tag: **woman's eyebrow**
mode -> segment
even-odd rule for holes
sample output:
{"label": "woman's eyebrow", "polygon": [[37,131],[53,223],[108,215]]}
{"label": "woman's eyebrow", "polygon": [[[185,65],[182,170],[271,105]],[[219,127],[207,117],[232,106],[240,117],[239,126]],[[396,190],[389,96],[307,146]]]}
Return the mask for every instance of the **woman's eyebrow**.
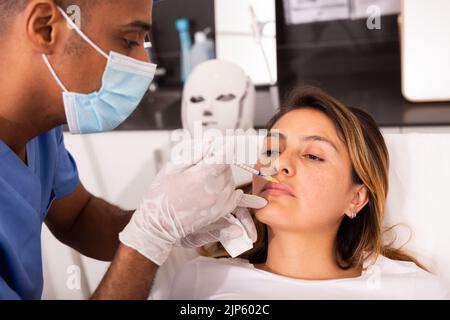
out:
{"label": "woman's eyebrow", "polygon": [[337,153],[338,151],[338,150],[335,144],[330,140],[322,136],[316,135],[313,135],[309,136],[301,137],[301,141],[316,141],[325,143],[334,148]]}
{"label": "woman's eyebrow", "polygon": [[[311,135],[309,136],[305,136],[300,138],[301,141],[305,142],[309,141],[313,141],[322,142],[327,144],[333,148],[338,154],[339,152],[335,144],[329,139],[319,135]],[[277,139],[282,140],[286,140],[286,136],[278,131],[279,130],[275,130],[268,133],[267,138]]]}

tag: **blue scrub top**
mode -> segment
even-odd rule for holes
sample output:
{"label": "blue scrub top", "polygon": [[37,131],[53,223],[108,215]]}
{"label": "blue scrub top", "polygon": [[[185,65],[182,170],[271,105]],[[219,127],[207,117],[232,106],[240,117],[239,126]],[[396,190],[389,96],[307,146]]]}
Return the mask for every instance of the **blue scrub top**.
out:
{"label": "blue scrub top", "polygon": [[28,143],[26,147],[28,166],[0,139],[0,299],[41,299],[43,287],[43,279],[41,249],[41,229],[49,208],[53,201],[65,197],[74,192],[79,183],[78,173],[75,162],[65,147],[62,128],[59,127],[37,137]]}

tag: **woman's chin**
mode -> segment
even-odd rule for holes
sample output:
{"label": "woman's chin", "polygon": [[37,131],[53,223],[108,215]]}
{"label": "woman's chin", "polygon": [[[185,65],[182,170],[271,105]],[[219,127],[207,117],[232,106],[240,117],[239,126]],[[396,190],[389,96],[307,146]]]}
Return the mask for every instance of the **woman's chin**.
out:
{"label": "woman's chin", "polygon": [[254,211],[256,219],[261,222],[268,225],[275,225],[289,221],[293,218],[292,213],[294,212],[298,212],[299,207],[298,206],[297,199],[290,196],[271,195],[264,192],[261,196],[265,198],[269,202],[266,206],[260,209]]}
{"label": "woman's chin", "polygon": [[254,209],[256,219],[261,222],[266,223],[275,219],[279,217],[279,213],[282,212],[282,206],[280,206],[280,204],[275,201],[271,201],[269,200],[267,205],[263,208],[255,210]]}
{"label": "woman's chin", "polygon": [[286,196],[280,196],[268,195],[266,194],[262,197],[268,201],[268,204],[263,208],[259,210],[261,210],[269,208],[273,209],[278,208],[288,208],[290,207],[294,204],[288,202],[293,198]]}

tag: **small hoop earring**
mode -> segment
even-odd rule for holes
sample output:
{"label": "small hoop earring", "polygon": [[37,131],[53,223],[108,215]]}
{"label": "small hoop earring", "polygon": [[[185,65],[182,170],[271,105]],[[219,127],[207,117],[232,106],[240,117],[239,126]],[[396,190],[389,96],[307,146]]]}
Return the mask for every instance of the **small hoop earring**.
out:
{"label": "small hoop earring", "polygon": [[354,219],[356,216],[356,212],[352,212],[351,217],[351,219]]}

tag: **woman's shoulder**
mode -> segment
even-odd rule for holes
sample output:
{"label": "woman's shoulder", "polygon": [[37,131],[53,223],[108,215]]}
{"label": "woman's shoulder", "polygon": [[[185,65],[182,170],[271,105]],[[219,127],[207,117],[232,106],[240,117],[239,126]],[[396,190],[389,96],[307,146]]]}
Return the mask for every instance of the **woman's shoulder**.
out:
{"label": "woman's shoulder", "polygon": [[385,256],[381,255],[377,257],[377,258],[374,264],[368,268],[379,268],[383,274],[405,274],[416,275],[421,277],[430,278],[436,278],[433,274],[421,268],[411,261],[404,261],[391,259]]}
{"label": "woman's shoulder", "polygon": [[186,281],[194,281],[197,283],[204,281],[208,278],[222,276],[233,271],[234,274],[239,274],[246,273],[255,267],[248,262],[248,260],[236,258],[212,258],[203,256],[199,256],[183,264],[177,271],[177,278],[190,279]]}
{"label": "woman's shoulder", "polygon": [[197,267],[206,268],[211,267],[215,268],[220,267],[237,267],[252,268],[252,266],[248,260],[239,258],[214,258],[202,256],[198,256],[185,264],[183,268],[199,268]]}
{"label": "woman's shoulder", "polygon": [[198,278],[205,279],[205,275],[212,276],[216,275],[220,273],[224,270],[228,270],[231,268],[246,268],[250,269],[254,267],[248,262],[248,260],[236,258],[212,258],[203,256],[199,256],[185,263],[177,270],[177,274],[178,278],[187,278],[191,280],[198,281],[193,279]]}
{"label": "woman's shoulder", "polygon": [[200,256],[187,262],[177,270],[173,283],[170,296],[170,299],[195,299],[207,297],[209,293],[214,292],[215,288],[220,288],[223,284],[224,279],[229,279],[230,269],[239,268],[240,271],[235,272],[234,274],[242,274],[242,268],[251,268],[252,265],[249,264],[247,260],[227,258],[219,258],[219,259]]}
{"label": "woman's shoulder", "polygon": [[402,261],[390,259],[384,256],[380,256],[375,263],[375,264],[368,268],[373,273],[379,271],[381,277],[385,277],[395,282],[407,281],[414,284],[412,288],[414,290],[413,294],[415,299],[425,299],[429,298],[436,299],[450,299],[450,293],[449,289],[440,278],[432,273],[425,270],[416,265],[414,262],[406,261]]}

